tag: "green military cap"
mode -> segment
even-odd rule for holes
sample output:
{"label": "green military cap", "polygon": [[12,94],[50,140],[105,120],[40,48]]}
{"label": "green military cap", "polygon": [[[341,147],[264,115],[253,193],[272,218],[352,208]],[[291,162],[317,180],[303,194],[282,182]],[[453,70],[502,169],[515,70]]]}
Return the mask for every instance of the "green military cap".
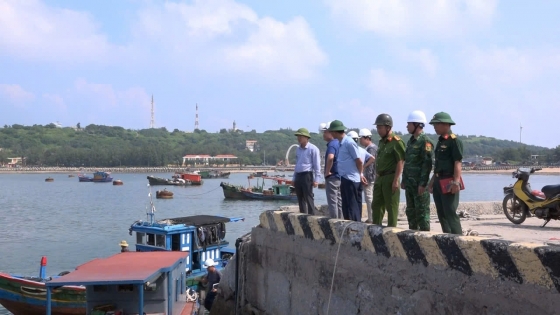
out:
{"label": "green military cap", "polygon": [[378,115],[374,124],[375,125],[380,126],[378,125],[384,126],[388,126],[392,127],[393,126],[393,122],[392,117],[388,114],[383,113],[383,114]]}
{"label": "green military cap", "polygon": [[311,138],[310,134],[308,130],[309,129],[303,128],[299,128],[294,135],[297,136],[304,136],[308,138]]}
{"label": "green military cap", "polygon": [[329,126],[328,131],[344,131],[347,129],[340,120],[335,120],[331,122]]}
{"label": "green military cap", "polygon": [[455,125],[455,123],[451,118],[451,116],[447,113],[443,112],[439,112],[434,115],[430,122],[430,124],[439,123],[447,123],[451,125]]}

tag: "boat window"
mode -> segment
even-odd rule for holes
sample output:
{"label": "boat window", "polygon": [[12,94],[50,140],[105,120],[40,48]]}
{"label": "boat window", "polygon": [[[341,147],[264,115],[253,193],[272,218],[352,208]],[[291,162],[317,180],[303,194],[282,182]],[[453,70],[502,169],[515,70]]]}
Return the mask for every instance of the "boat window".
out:
{"label": "boat window", "polygon": [[153,234],[148,233],[147,236],[147,243],[145,244],[155,246],[155,235]]}
{"label": "boat window", "polygon": [[172,239],[171,250],[174,251],[180,251],[181,249],[181,234],[174,234],[172,235]]}
{"label": "boat window", "polygon": [[151,283],[149,284],[145,284],[144,287],[144,291],[147,291],[152,292],[157,290],[157,286],[156,283]]}
{"label": "boat window", "polygon": [[118,292],[132,292],[134,289],[134,285],[130,284],[125,284],[127,285],[118,285]]}
{"label": "boat window", "polygon": [[108,290],[108,286],[106,285],[94,285],[93,288],[93,292],[107,292]]}
{"label": "boat window", "polygon": [[166,246],[165,243],[165,235],[158,235],[160,234],[156,235],[156,246],[160,247],[164,247]]}
{"label": "boat window", "polygon": [[139,244],[144,244],[145,240],[145,235],[146,235],[145,233],[137,232],[136,233],[136,243]]}

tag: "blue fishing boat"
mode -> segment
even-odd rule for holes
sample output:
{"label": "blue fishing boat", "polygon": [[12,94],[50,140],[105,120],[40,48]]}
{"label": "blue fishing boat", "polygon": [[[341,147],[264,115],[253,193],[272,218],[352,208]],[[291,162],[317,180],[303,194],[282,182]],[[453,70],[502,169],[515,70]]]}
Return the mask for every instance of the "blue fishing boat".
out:
{"label": "blue fishing boat", "polygon": [[189,252],[165,252],[124,252],[105,258],[97,258],[79,266],[73,271],[64,276],[47,282],[46,286],[47,306],[45,314],[50,315],[55,314],[52,305],[56,303],[52,293],[59,287],[80,285],[86,287],[86,307],[88,315],[109,314],[117,315],[132,314],[146,314],[193,315],[197,313],[196,300],[190,299],[190,291],[185,284],[186,272],[184,268]]}
{"label": "blue fishing boat", "polygon": [[108,172],[98,171],[94,173],[93,177],[92,182],[112,182],[113,180],[112,176],[111,178],[111,173]]}
{"label": "blue fishing boat", "polygon": [[235,249],[228,247],[230,243],[225,240],[226,232],[226,223],[244,221],[244,218],[238,217],[233,218],[209,215],[196,215],[155,220],[154,216],[155,208],[150,194],[150,209],[147,214],[146,221],[139,220],[134,222],[129,229],[129,234],[135,236],[135,249],[140,252],[161,251],[176,251],[189,252],[185,266],[187,277],[187,286],[195,290],[199,290],[199,281],[207,273],[203,263],[208,259],[212,259],[219,264],[215,267],[219,270],[223,268],[235,253]]}

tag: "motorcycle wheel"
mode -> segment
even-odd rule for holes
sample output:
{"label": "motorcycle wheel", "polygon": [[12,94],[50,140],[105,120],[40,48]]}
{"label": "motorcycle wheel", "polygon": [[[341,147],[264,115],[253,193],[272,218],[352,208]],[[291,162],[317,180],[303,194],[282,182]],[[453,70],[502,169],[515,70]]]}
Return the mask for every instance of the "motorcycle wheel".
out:
{"label": "motorcycle wheel", "polygon": [[520,224],[524,222],[527,216],[527,212],[525,211],[525,207],[523,203],[519,199],[515,198],[513,194],[509,194],[504,197],[503,204],[503,209],[504,213],[508,219],[510,221],[515,224]]}

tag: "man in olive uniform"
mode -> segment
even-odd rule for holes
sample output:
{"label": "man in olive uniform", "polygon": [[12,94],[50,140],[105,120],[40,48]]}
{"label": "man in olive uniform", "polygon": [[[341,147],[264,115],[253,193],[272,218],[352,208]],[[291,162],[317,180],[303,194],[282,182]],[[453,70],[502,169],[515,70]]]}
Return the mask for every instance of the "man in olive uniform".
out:
{"label": "man in olive uniform", "polygon": [[[429,186],[430,193],[433,193],[433,197],[437,210],[438,217],[444,233],[462,234],[462,229],[459,217],[456,212],[458,206],[461,177],[463,150],[463,146],[462,142],[451,130],[451,125],[455,125],[449,114],[444,112],[440,112],[435,114],[430,122],[439,138],[438,142],[435,149],[435,159],[434,174],[431,179]],[[439,180],[452,179],[449,186],[442,189]]]}
{"label": "man in olive uniform", "polygon": [[405,151],[405,145],[401,138],[395,135],[392,131],[393,121],[391,116],[387,114],[380,114],[375,121],[378,133],[381,138],[378,148],[376,161],[376,179],[374,184],[372,208],[374,224],[381,225],[386,209],[388,214],[388,226],[396,228],[397,222],[400,194],[400,189],[399,179],[403,170]]}
{"label": "man in olive uniform", "polygon": [[430,180],[430,173],[432,169],[432,155],[433,147],[432,143],[423,131],[426,122],[426,115],[421,111],[414,111],[409,114],[407,122],[407,131],[412,135],[407,144],[405,157],[405,161],[402,179],[401,188],[405,190],[406,202],[406,213],[410,230],[430,231],[430,194],[426,188]]}

